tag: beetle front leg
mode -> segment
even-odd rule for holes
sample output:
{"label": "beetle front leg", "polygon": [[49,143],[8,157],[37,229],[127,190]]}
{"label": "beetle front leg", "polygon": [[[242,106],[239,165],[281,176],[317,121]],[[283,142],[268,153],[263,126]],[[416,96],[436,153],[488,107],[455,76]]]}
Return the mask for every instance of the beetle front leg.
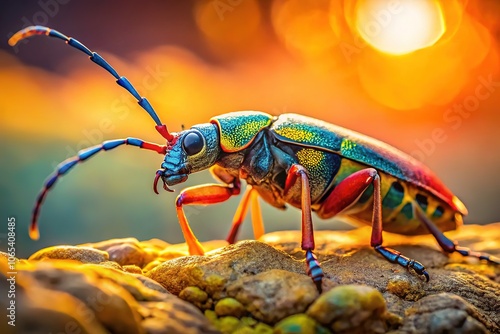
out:
{"label": "beetle front leg", "polygon": [[496,264],[500,264],[500,258],[494,256],[486,253],[475,252],[468,248],[460,246],[455,242],[446,237],[433,222],[429,219],[418,205],[416,205],[416,215],[420,221],[424,224],[429,231],[435,238],[440,246],[443,250],[449,253],[457,252],[464,256],[470,256],[478,258],[480,260],[485,260],[491,263]]}
{"label": "beetle front leg", "polygon": [[302,249],[306,251],[306,260],[307,272],[317,286],[319,292],[321,292],[322,279],[324,275],[323,271],[313,251],[315,248],[311,211],[311,206],[310,189],[307,171],[304,167],[298,164],[293,164],[289,170],[286,179],[284,192],[285,196],[293,185],[294,185],[299,177],[301,181],[301,198],[302,220],[302,240],[301,245]]}
{"label": "beetle front leg", "polygon": [[240,194],[240,186],[239,181],[231,185],[211,184],[191,187],[183,190],[178,196],[176,200],[176,206],[177,214],[182,231],[187,244],[190,255],[204,255],[204,250],[202,245],[201,245],[191,229],[183,210],[183,205],[204,205],[224,202],[232,196]]}

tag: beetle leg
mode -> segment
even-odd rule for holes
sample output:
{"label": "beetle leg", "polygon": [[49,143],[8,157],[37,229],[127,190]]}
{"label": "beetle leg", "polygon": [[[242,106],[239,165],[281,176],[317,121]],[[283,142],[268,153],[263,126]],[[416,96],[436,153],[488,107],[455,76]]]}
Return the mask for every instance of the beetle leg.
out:
{"label": "beetle leg", "polygon": [[251,216],[252,226],[254,234],[255,239],[260,239],[261,236],[264,235],[265,231],[260,207],[259,198],[258,192],[256,190],[251,193]]}
{"label": "beetle leg", "polygon": [[231,185],[209,184],[187,188],[182,191],[178,196],[176,200],[176,206],[177,214],[182,231],[188,247],[189,253],[192,255],[204,255],[204,249],[192,231],[183,210],[183,205],[204,205],[224,202],[232,196],[240,194],[240,186],[239,181]]}
{"label": "beetle leg", "polygon": [[381,192],[380,177],[377,173],[373,178],[373,185],[374,189],[373,198],[373,208],[371,245],[376,251],[389,261],[393,263],[396,263],[408,269],[413,269],[416,273],[425,277],[426,281],[429,281],[429,275],[423,265],[419,262],[409,258],[403,255],[398,251],[382,246],[383,241],[382,234],[383,227],[382,226],[382,207]]}
{"label": "beetle leg", "polygon": [[232,226],[227,238],[228,243],[233,244],[236,242],[236,237],[240,227],[247,213],[249,205],[251,208],[252,220],[252,224],[254,232],[255,238],[256,239],[260,238],[264,233],[263,223],[260,211],[260,206],[258,200],[258,194],[256,190],[250,186],[248,186],[245,192],[234,216]]}
{"label": "beetle leg", "polygon": [[382,236],[382,218],[381,214],[382,210],[381,192],[380,179],[378,173],[373,179],[374,192],[373,197],[373,206],[372,227],[371,246],[380,254],[389,261],[393,263],[396,263],[408,269],[412,269],[419,275],[423,275],[428,283],[429,280],[429,275],[423,265],[419,262],[409,258],[403,255],[398,251],[382,246],[383,239]]}
{"label": "beetle leg", "polygon": [[311,210],[311,206],[310,189],[307,171],[304,167],[298,164],[293,164],[289,169],[285,183],[284,194],[286,195],[289,190],[295,183],[300,176],[301,183],[301,195],[302,217],[302,240],[301,245],[302,249],[306,251],[306,260],[307,272],[314,282],[321,293],[321,284],[324,273],[316,257],[313,252],[315,248]]}
{"label": "beetle leg", "polygon": [[322,205],[318,213],[325,218],[332,217],[350,206],[360,197],[370,184],[374,186],[373,199],[372,230],[371,239],[371,246],[386,259],[393,263],[396,263],[406,268],[412,268],[418,275],[424,275],[428,282],[429,276],[422,264],[412,259],[405,257],[398,251],[382,246],[383,241],[382,234],[383,229],[382,222],[382,209],[380,177],[375,169],[371,168],[367,168],[356,172],[350,175],[336,185],[332,192]]}
{"label": "beetle leg", "polygon": [[494,256],[486,253],[475,252],[468,248],[459,246],[458,244],[445,236],[438,228],[425,214],[417,204],[416,207],[416,215],[420,221],[424,224],[429,231],[435,238],[438,243],[443,250],[449,253],[457,252],[464,256],[470,256],[496,264],[500,264],[500,258]]}

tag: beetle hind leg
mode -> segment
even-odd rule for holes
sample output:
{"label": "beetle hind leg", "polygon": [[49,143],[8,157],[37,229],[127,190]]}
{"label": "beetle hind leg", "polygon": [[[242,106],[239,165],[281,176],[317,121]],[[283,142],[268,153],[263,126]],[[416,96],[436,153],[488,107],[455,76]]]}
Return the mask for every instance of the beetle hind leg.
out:
{"label": "beetle hind leg", "polygon": [[382,246],[383,239],[382,236],[382,217],[381,213],[382,211],[381,188],[379,175],[378,174],[373,177],[374,194],[373,192],[373,206],[372,227],[371,246],[386,259],[392,263],[395,263],[409,270],[411,269],[421,276],[424,276],[426,281],[428,282],[430,278],[428,273],[423,265],[419,262],[409,258],[403,255],[398,251]]}
{"label": "beetle hind leg", "polygon": [[500,258],[486,253],[477,252],[465,247],[460,246],[455,242],[445,236],[439,229],[425,214],[420,208],[421,207],[416,206],[416,214],[418,218],[435,238],[438,243],[443,250],[449,253],[456,252],[464,256],[469,256],[477,258],[480,260],[485,260],[491,263],[500,265]]}
{"label": "beetle hind leg", "polygon": [[360,196],[366,191],[370,184],[373,184],[373,206],[372,223],[371,246],[386,259],[391,262],[412,270],[429,280],[429,276],[424,266],[420,263],[403,255],[398,251],[382,246],[383,242],[382,233],[383,229],[382,222],[382,207],[380,177],[375,169],[371,168],[367,168],[353,173],[337,184],[333,191],[325,201],[319,211],[320,215],[326,218],[331,217],[341,212],[357,201]]}
{"label": "beetle hind leg", "polygon": [[228,243],[233,244],[236,242],[238,232],[250,206],[251,210],[251,216],[252,224],[254,232],[255,239],[259,239],[264,233],[264,228],[261,214],[260,207],[258,200],[258,194],[256,190],[252,186],[248,185],[240,203],[234,216],[232,226],[230,231],[226,239]]}

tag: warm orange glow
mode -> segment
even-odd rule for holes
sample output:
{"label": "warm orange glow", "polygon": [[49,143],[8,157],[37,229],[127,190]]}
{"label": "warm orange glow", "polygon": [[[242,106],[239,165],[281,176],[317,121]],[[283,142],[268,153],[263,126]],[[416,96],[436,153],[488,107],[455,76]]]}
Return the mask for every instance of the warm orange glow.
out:
{"label": "warm orange glow", "polygon": [[445,24],[443,19],[441,5],[435,0],[407,0],[403,1],[381,0],[363,0],[358,2],[355,13],[355,19],[357,31],[365,41],[375,48],[383,52],[396,55],[406,54],[416,50],[428,47],[436,43],[445,32]]}
{"label": "warm orange glow", "polygon": [[441,105],[449,103],[455,99],[469,79],[471,70],[485,61],[484,65],[492,69],[497,66],[495,61],[496,55],[492,54],[492,59],[484,59],[491,49],[491,39],[481,24],[465,16],[454,36],[446,42],[408,54],[396,57],[375,51],[369,52],[364,52],[358,63],[358,74],[365,90],[375,101],[399,110],[408,110],[421,108],[427,105]]}
{"label": "warm orange glow", "polygon": [[288,50],[307,58],[316,58],[326,54],[331,60],[333,51],[339,42],[339,29],[335,21],[330,19],[328,10],[330,5],[327,1],[311,2],[306,3],[300,0],[293,0],[285,1],[282,0],[274,2],[272,13],[272,18],[274,27],[278,35],[282,40]]}
{"label": "warm orange glow", "polygon": [[222,1],[215,1],[199,0],[195,8],[194,12],[197,25],[206,38],[208,45],[212,48],[213,52],[222,57],[231,55],[235,53],[241,55],[245,54],[252,55],[256,50],[263,35],[261,29],[261,13],[257,0],[238,0],[226,2]]}

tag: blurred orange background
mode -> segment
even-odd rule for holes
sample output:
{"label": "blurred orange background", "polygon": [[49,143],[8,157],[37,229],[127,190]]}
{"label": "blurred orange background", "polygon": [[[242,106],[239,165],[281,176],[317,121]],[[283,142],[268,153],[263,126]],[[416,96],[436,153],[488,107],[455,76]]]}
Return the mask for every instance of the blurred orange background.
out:
{"label": "blurred orange background", "polygon": [[[152,1],[143,4],[91,1],[47,0],[28,4],[1,3],[0,60],[1,211],[4,218],[16,216],[20,255],[24,256],[41,247],[57,243],[80,243],[116,237],[134,236],[140,239],[158,237],[170,242],[182,242],[182,236],[176,220],[173,194],[153,195],[151,188],[152,180],[163,159],[158,155],[128,147],[101,154],[70,172],[48,196],[40,218],[41,239],[36,243],[27,239],[27,229],[35,197],[44,179],[58,163],[83,148],[106,140],[131,136],[162,143],[162,139],[154,129],[154,123],[126,92],[114,84],[110,75],[59,40],[35,36],[11,48],[6,41],[16,31],[30,24],[47,25],[79,40],[106,58],[121,75],[127,76],[143,96],[147,96],[162,120],[172,131],[207,121],[214,115],[239,110],[259,110],[275,114],[296,112],[343,126],[384,141],[412,155],[427,164],[466,205],[470,214],[464,221],[483,224],[500,220],[500,161],[498,131],[500,123],[500,20],[500,2],[493,0],[359,0],[317,1],[281,0],[267,1],[245,0]],[[201,240],[225,238],[239,197],[226,203],[210,207],[185,208],[192,227]],[[300,213],[292,208],[286,214],[264,205],[266,231],[300,227]],[[186,186],[213,181],[208,172],[191,176],[187,183],[176,187],[177,192]],[[315,219],[317,229],[345,228],[337,223]],[[240,237],[251,238],[250,223],[246,225]],[[5,249],[6,237],[1,234],[0,248]]]}

